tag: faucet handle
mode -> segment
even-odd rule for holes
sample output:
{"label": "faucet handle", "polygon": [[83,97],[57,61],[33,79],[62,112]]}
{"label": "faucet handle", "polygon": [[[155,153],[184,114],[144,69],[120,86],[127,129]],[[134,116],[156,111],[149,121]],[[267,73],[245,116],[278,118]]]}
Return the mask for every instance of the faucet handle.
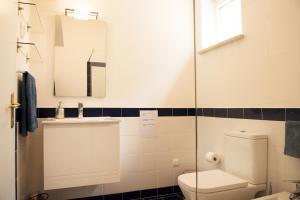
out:
{"label": "faucet handle", "polygon": [[58,108],[61,108],[63,103],[62,101],[59,101],[58,106]]}
{"label": "faucet handle", "polygon": [[78,118],[83,118],[83,103],[79,102],[78,105]]}

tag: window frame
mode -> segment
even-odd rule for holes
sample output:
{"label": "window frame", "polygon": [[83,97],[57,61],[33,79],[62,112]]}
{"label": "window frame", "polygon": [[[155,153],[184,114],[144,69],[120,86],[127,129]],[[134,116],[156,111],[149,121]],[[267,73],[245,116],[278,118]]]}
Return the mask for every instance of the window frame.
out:
{"label": "window frame", "polygon": [[[215,10],[216,24],[215,24],[217,32],[215,38],[216,36],[215,42],[210,44],[210,45],[203,47],[203,44],[201,44],[201,49],[199,53],[202,54],[206,52],[219,47],[235,41],[244,38],[243,30],[243,26],[242,7],[242,0],[211,0],[215,2]],[[227,37],[224,38],[221,33],[222,32],[220,28],[221,26],[221,17],[220,10],[225,6],[235,1],[240,1],[238,2],[240,5],[240,11],[239,9],[240,15],[240,31],[235,34],[233,34],[230,36],[226,38]],[[204,27],[201,27],[201,31],[203,28]],[[203,38],[200,40],[203,41]],[[203,15],[200,16],[203,17]]]}

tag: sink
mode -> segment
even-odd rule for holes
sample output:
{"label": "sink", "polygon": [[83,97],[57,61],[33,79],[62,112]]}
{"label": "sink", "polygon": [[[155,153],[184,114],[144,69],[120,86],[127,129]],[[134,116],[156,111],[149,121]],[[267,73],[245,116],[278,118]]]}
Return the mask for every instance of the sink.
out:
{"label": "sink", "polygon": [[44,124],[69,124],[86,123],[105,123],[120,122],[120,120],[112,117],[85,117],[83,118],[66,118],[62,119],[50,118],[47,119],[42,122]]}
{"label": "sink", "polygon": [[255,199],[256,200],[289,200],[290,193],[286,192],[280,192],[282,193],[278,193],[271,195]]}

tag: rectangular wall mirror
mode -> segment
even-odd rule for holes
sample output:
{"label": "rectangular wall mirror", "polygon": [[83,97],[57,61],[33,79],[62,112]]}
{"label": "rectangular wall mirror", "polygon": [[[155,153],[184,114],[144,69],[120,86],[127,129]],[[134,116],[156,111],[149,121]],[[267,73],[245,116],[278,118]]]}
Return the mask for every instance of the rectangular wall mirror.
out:
{"label": "rectangular wall mirror", "polygon": [[106,93],[106,26],[105,22],[97,20],[79,20],[71,17],[63,16],[56,16],[55,37],[55,46],[54,71],[55,90],[54,92],[55,96],[72,97],[83,97],[87,96],[92,97],[105,97]]}

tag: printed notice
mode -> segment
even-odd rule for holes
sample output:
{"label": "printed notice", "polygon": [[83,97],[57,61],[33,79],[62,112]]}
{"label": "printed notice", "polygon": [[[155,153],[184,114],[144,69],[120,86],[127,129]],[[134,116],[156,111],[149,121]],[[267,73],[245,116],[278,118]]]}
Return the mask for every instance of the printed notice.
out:
{"label": "printed notice", "polygon": [[143,137],[154,138],[158,136],[157,125],[158,115],[158,111],[156,110],[141,110],[140,113],[140,128],[141,136]]}

